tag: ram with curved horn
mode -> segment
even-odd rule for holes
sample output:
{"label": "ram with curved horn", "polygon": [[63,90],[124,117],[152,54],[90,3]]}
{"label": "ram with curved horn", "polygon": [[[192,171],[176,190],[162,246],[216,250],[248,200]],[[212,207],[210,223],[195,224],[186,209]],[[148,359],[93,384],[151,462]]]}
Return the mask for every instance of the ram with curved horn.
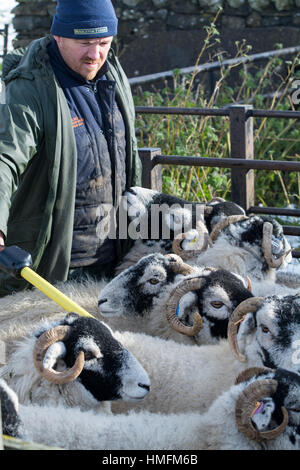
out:
{"label": "ram with curved horn", "polygon": [[[227,324],[229,315],[240,302],[252,295],[246,282],[239,276],[224,270],[213,269],[209,268],[197,269],[182,261],[180,257],[174,254],[163,255],[159,254],[153,254],[143,258],[135,265],[124,271],[107,284],[101,291],[99,297],[99,317],[115,329],[146,333],[150,335],[168,339],[187,344],[194,344],[213,343],[227,336]],[[204,329],[202,332],[202,322]]]}
{"label": "ram with curved horn", "polygon": [[[234,341],[222,339],[215,344],[202,344],[201,347],[182,344],[151,337],[146,334],[126,332],[126,334],[116,333],[118,338],[122,338],[124,345],[130,346],[131,352],[145,364],[152,381],[151,395],[143,404],[143,408],[153,412],[175,412],[197,410],[205,410],[214,399],[233,383],[238,374],[249,367],[266,367],[274,369],[282,367],[300,375],[299,345],[300,335],[300,296],[272,296],[263,300],[263,304],[254,313],[249,313],[249,305],[236,317],[234,313],[235,323],[246,313],[245,318],[239,323],[238,336],[237,340],[239,355],[235,355],[232,346]],[[125,404],[114,404],[113,412],[128,412],[132,407]],[[247,302],[253,299],[252,306],[253,311],[258,299],[250,298],[240,303]],[[191,377],[193,384],[192,390],[186,377]],[[181,391],[180,396],[174,392],[179,386]],[[246,357],[246,362],[241,362],[240,358]],[[199,334],[203,334],[204,326]],[[230,326],[228,335],[230,339]]]}
{"label": "ram with curved horn", "polygon": [[265,431],[261,431],[254,427],[253,421],[252,419],[256,409],[256,403],[266,397],[270,397],[274,395],[277,389],[278,385],[277,381],[273,379],[265,378],[250,384],[242,391],[237,400],[235,410],[235,417],[238,430],[246,437],[250,440],[253,440],[259,443],[266,440],[273,440],[277,437],[282,434],[288,423],[289,416],[285,407],[281,407],[281,411],[283,415],[282,423],[275,428]]}
{"label": "ram with curved horn", "polygon": [[[46,368],[44,362],[45,354],[52,345],[67,339],[71,331],[71,326],[67,325],[63,326],[56,326],[44,332],[37,340],[34,347],[33,356],[34,364],[40,375],[51,383],[60,384],[72,382],[79,376],[83,369],[84,365],[84,352],[80,350],[73,366],[65,371],[56,371],[50,366]],[[61,354],[51,357],[51,362],[56,363],[58,358]]]}
{"label": "ram with curved horn", "polygon": [[[228,320],[235,307],[244,300],[252,297],[250,279],[247,286],[246,286],[243,280],[238,276],[225,270],[213,268],[207,268],[199,274],[194,274],[183,279],[176,285],[168,298],[166,302],[166,317],[172,328],[181,333],[191,336],[195,336],[195,342],[198,344],[214,344],[219,340],[227,337]],[[180,303],[184,296],[193,292],[196,299],[194,310],[191,308],[188,310],[181,309],[181,315],[179,309]],[[201,316],[201,323],[195,321],[195,317]],[[200,329],[196,334],[193,329],[197,327]]]}
{"label": "ram with curved horn", "polygon": [[48,323],[44,321],[36,325],[33,329],[23,340],[16,343],[6,365],[2,367],[0,375],[5,378],[9,385],[18,395],[21,403],[52,404],[67,406],[77,406],[83,409],[98,408],[109,411],[110,407],[109,401],[120,400],[136,402],[143,399],[150,390],[150,380],[145,370],[129,351],[124,348],[108,327],[94,318],[82,317],[74,313],[70,313],[59,320]]}
{"label": "ram with curved horn", "polygon": [[223,218],[213,226],[210,232],[211,245],[204,251],[197,253],[191,258],[187,262],[193,266],[212,266],[226,269],[244,276],[248,275],[254,281],[268,280],[274,282],[276,278],[276,270],[285,268],[292,259],[291,252],[291,248],[286,238],[283,233],[283,228],[277,221],[265,216],[260,216],[233,215]]}
{"label": "ram with curved horn", "polygon": [[[231,202],[227,202],[220,198],[214,198],[209,202],[193,202],[184,200],[176,196],[140,187],[133,187],[124,193],[123,203],[121,210],[125,212],[124,218],[128,216],[128,235],[132,240],[132,247],[115,270],[115,275],[119,274],[125,269],[136,263],[141,258],[149,254],[158,252],[165,254],[172,252],[172,241],[178,239],[174,244],[176,250],[193,250],[198,249],[202,251],[208,247],[210,242],[207,231],[209,225],[228,215],[245,213],[241,207]],[[202,223],[200,235],[197,230]],[[203,228],[205,228],[206,237],[203,237]],[[182,251],[175,252],[182,255]]]}
{"label": "ram with curved horn", "polygon": [[296,346],[299,342],[300,336],[300,299],[299,295],[293,295],[279,296],[273,295],[264,297],[255,297],[246,300],[239,304],[232,314],[229,321],[228,328],[228,341],[232,351],[236,359],[242,362],[249,361],[250,357],[252,363],[261,363],[266,367],[274,367],[276,363],[275,356],[278,355],[278,348],[284,349],[282,343],[284,341],[285,356],[280,359],[279,365],[289,370],[295,371],[300,374],[300,362],[297,358],[297,350]]}
{"label": "ram with curved horn", "polygon": [[105,416],[61,407],[39,407],[19,405],[18,398],[4,382],[0,380],[0,394],[4,429],[14,436],[52,446],[58,446],[68,449],[100,450],[109,448],[113,450],[243,450],[300,450],[299,414],[300,380],[299,376],[282,369],[274,371],[260,370],[256,373],[252,369],[247,375],[248,379],[231,386],[215,400],[207,410],[202,413],[195,411],[191,413],[158,414],[145,411],[134,413]]}
{"label": "ram with curved horn", "polygon": [[207,229],[205,225],[202,221],[197,221],[195,230],[191,230],[180,234],[175,237],[172,243],[172,251],[186,261],[194,257],[200,253],[207,250],[211,243],[210,237]]}

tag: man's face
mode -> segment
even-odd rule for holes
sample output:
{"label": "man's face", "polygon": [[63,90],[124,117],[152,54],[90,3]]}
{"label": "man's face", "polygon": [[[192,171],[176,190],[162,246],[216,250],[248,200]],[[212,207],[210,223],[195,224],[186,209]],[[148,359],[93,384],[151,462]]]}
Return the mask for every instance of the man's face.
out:
{"label": "man's face", "polygon": [[77,39],[54,36],[61,54],[64,60],[69,67],[87,80],[93,80],[105,61],[111,45],[113,37],[112,36],[108,37],[88,39]]}

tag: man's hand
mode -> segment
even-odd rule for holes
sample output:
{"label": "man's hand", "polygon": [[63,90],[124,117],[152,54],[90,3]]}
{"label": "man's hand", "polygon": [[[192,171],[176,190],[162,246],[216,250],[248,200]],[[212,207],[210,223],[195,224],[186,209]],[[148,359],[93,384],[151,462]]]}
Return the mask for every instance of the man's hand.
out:
{"label": "man's hand", "polygon": [[5,239],[4,235],[2,231],[0,231],[0,246],[4,246],[5,244]]}

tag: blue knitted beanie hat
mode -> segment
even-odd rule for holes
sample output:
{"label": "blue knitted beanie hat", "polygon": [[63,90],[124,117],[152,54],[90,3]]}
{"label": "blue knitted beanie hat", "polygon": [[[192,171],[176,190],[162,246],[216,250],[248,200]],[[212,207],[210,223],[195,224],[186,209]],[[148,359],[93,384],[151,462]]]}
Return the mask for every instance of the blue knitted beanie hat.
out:
{"label": "blue knitted beanie hat", "polygon": [[118,21],[112,4],[110,0],[58,0],[55,16],[54,16],[50,32],[54,35],[70,38],[93,38],[113,36],[117,34],[117,29]]}

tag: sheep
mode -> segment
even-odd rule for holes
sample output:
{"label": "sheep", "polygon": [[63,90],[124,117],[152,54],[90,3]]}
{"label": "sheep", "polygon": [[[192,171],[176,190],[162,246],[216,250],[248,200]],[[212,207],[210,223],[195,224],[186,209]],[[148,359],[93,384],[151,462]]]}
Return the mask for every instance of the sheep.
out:
{"label": "sheep", "polygon": [[[116,275],[135,263],[143,256],[158,251],[164,254],[173,252],[179,255],[191,265],[210,266],[228,269],[244,276],[248,275],[253,279],[275,279],[277,269],[285,267],[292,259],[290,246],[283,232],[282,226],[278,222],[267,216],[260,216],[256,215],[246,216],[244,209],[234,203],[217,198],[205,204],[190,202],[160,192],[137,187],[133,187],[125,193],[129,217],[136,228],[140,230],[138,238],[129,252],[115,270]],[[157,222],[154,216],[156,207],[165,207],[162,211],[162,220]],[[168,236],[163,236],[165,226],[169,229]],[[141,229],[144,224],[146,229]]]}
{"label": "sheep", "polygon": [[[154,253],[140,259],[136,265],[129,267],[102,288],[98,298],[99,312],[98,317],[114,329],[145,333],[151,335],[187,344],[210,344],[227,337],[228,318],[234,309],[239,303],[252,295],[246,283],[240,276],[233,274],[226,270],[206,268],[193,269],[181,262],[179,256]],[[193,318],[195,311],[201,315],[201,330],[196,335],[193,327]],[[174,265],[186,266],[187,276],[182,275],[174,276]]]}
{"label": "sheep", "polygon": [[[90,279],[83,283],[71,281],[59,286],[62,291],[70,296],[88,311],[114,328],[148,333],[188,344],[195,342],[200,344],[214,342],[222,337],[226,337],[228,317],[238,303],[251,295],[240,277],[223,270],[198,269],[192,268],[181,260],[177,255],[163,255],[156,253],[143,258],[133,267],[127,269],[111,282],[97,281]],[[20,328],[23,335],[31,324],[51,314],[51,318],[58,319],[62,316],[63,310],[36,290],[30,292],[18,293],[0,299],[0,340],[8,342],[20,336]],[[170,294],[170,301],[177,296],[177,290],[173,292],[177,284],[181,293],[178,299],[178,321],[168,320],[167,311],[170,307],[164,307]],[[199,334],[190,335],[190,330],[193,324],[193,315],[197,308],[202,314],[202,328]],[[189,277],[196,276],[197,272],[199,277],[194,286],[188,286],[189,292],[184,296],[182,291],[189,282]],[[113,310],[113,319],[105,316],[109,310]],[[99,312],[97,306],[97,299],[100,291]],[[115,318],[122,313],[123,317]],[[106,297],[109,301],[103,302]],[[176,328],[171,328],[170,323]]]}
{"label": "sheep", "polygon": [[155,252],[165,254],[172,252],[172,241],[183,233],[190,234],[191,243],[183,241],[183,250],[206,250],[209,242],[209,233],[206,224],[210,227],[212,223],[218,222],[223,218],[229,215],[245,215],[245,211],[237,204],[218,198],[213,199],[210,203],[199,203],[186,201],[178,197],[157,191],[139,187],[133,187],[124,193],[123,208],[128,217],[129,225],[126,235],[135,240],[133,246],[115,269],[115,276],[136,263],[142,257]]}
{"label": "sheep", "polygon": [[[16,395],[0,380],[0,394],[3,412],[4,428],[10,431],[12,435],[53,446],[59,446],[65,449],[92,450],[256,450],[300,450],[299,416],[300,398],[300,377],[296,374],[282,369],[272,370],[255,368],[246,370],[245,376],[239,376],[234,384],[214,401],[206,412],[202,414],[198,412],[165,415],[161,414],[152,414],[145,411],[126,415],[100,416],[90,411],[83,412],[79,410],[60,407],[20,406]],[[7,410],[13,410],[13,419]]]}
{"label": "sheep", "polygon": [[[139,333],[123,332],[114,331],[116,336],[128,350],[130,350],[146,369],[152,382],[151,392],[143,403],[143,408],[151,412],[177,413],[197,410],[204,411],[213,400],[233,382],[234,377],[246,368],[251,366],[282,367],[300,374],[299,346],[300,338],[300,296],[271,296],[264,298],[248,298],[236,307],[229,320],[227,340],[220,340],[218,344],[201,346],[180,344]],[[130,405],[114,403],[111,408],[114,413],[129,411]],[[236,331],[237,327],[236,322],[240,325],[238,336]],[[241,317],[248,313],[242,322]],[[136,409],[142,409],[138,403]]]}
{"label": "sheep", "polygon": [[[36,289],[23,292],[18,292],[0,299],[0,340],[10,342],[24,336],[33,324],[50,316],[53,320],[60,319],[65,313],[63,308],[47,298],[43,293]],[[99,293],[104,288],[108,281],[104,280],[99,281],[92,278],[86,278],[83,282],[79,281],[69,281],[65,283],[60,283],[56,285],[59,290],[71,298],[95,317],[98,313],[98,299]],[[166,291],[191,272],[195,270],[187,265],[176,255],[171,255],[171,258],[164,258],[163,255],[157,254],[153,256],[158,256],[156,264],[159,271],[165,272],[166,276],[164,283]],[[129,296],[130,283],[129,275],[123,275],[122,279],[128,282],[128,294]]]}
{"label": "sheep", "polygon": [[83,317],[74,313],[70,313],[60,320],[43,321],[35,325],[34,329],[23,339],[15,343],[11,349],[7,364],[0,369],[0,376],[4,378],[17,394],[21,403],[51,404],[67,406],[78,406],[83,409],[96,408],[110,413],[110,401],[119,400],[136,402],[143,399],[150,390],[150,383],[149,378],[145,370],[129,351],[125,349],[106,325],[92,317]]}
{"label": "sheep", "polygon": [[[255,315],[256,320],[255,327],[246,329],[241,321],[239,334],[242,351],[248,358],[248,362],[241,362],[233,337],[235,333],[232,329],[232,324],[231,320],[240,306],[245,308],[245,313],[252,311],[253,305],[257,306],[255,298],[251,297],[242,302],[231,315],[228,330],[230,335],[228,340],[220,340],[218,344],[201,346],[181,344],[140,333],[134,333],[126,331],[114,331],[114,337],[128,350],[132,353],[146,370],[152,384],[151,391],[145,399],[142,407],[138,402],[135,406],[137,410],[143,408],[152,412],[176,413],[197,410],[204,411],[217,395],[230,386],[234,377],[247,366],[258,365],[266,365],[283,366],[299,373],[300,367],[292,362],[291,355],[295,353],[293,346],[297,340],[299,319],[299,306],[300,298],[296,296],[279,297],[273,296],[264,300]],[[24,352],[21,359],[11,354],[5,367],[6,373],[6,379],[9,375],[10,367],[14,368],[16,364],[20,364],[19,375],[11,378],[18,382],[17,387],[22,389],[23,373],[27,371],[23,361],[31,363],[29,359]],[[128,404],[120,404],[112,402],[111,408],[113,412],[126,412],[132,407]],[[272,337],[262,335],[261,328],[266,322],[272,330]],[[290,331],[294,331],[293,344],[288,340]],[[272,348],[272,341],[278,343],[277,347]],[[245,324],[249,325],[249,318]],[[247,334],[242,334],[245,329]],[[233,353],[238,355],[233,358]],[[32,353],[31,347],[30,358]]]}
{"label": "sheep", "polygon": [[[248,275],[251,280],[267,280],[276,281],[276,270],[285,268],[292,259],[291,248],[286,238],[283,234],[282,226],[275,220],[271,219],[270,217],[253,215],[254,216],[231,216],[215,225],[210,233],[210,237],[212,244],[206,250],[192,251],[190,257],[187,250],[185,261],[192,266],[210,266],[228,269],[244,277]],[[173,241],[173,253],[182,254],[178,249],[176,241]],[[186,233],[184,236],[188,245],[190,234]]]}

